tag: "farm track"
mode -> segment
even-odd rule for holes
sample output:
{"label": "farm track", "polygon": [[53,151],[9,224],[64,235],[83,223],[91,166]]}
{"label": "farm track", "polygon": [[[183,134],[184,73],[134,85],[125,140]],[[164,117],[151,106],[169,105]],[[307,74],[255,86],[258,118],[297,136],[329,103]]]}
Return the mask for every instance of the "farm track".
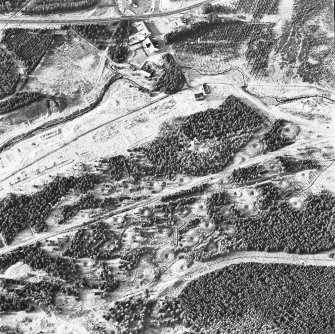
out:
{"label": "farm track", "polygon": [[[113,123],[129,116],[140,111],[145,108],[158,102],[166,98],[168,96],[166,95],[148,103],[140,107],[134,109],[123,115],[103,123],[96,126],[84,132],[67,142],[63,144],[55,149],[50,151],[37,159],[8,175],[4,178],[0,180],[0,182],[6,181],[8,179],[20,172],[51,155],[68,146],[74,142],[92,132],[109,124]],[[26,139],[28,138],[23,138]]]}
{"label": "farm track", "polygon": [[[71,114],[61,119],[49,121],[23,134],[19,135],[15,135],[8,139],[0,143],[0,153],[4,152],[12,147],[16,144],[24,140],[32,137],[36,134],[38,134],[53,127],[60,125],[73,120],[91,111],[100,103],[104,96],[108,88],[116,81],[120,79],[128,80],[139,87],[146,88],[126,75],[116,71],[114,75],[108,81],[103,88],[99,93],[97,98],[90,106],[86,106]],[[98,53],[102,54],[102,52],[92,44],[85,39],[79,34],[73,30],[72,30],[74,34],[80,38],[88,45],[95,49]],[[114,63],[108,55],[103,55],[104,59],[114,64]]]}
{"label": "farm track", "polygon": [[251,87],[267,87],[286,88],[314,88],[320,91],[321,92],[332,94],[334,94],[334,91],[331,91],[323,87],[317,85],[305,84],[306,85],[300,84],[302,85],[297,84],[281,85],[277,84],[273,84],[269,83],[270,84],[250,84]]}
{"label": "farm track", "polygon": [[[282,85],[267,83],[269,84],[259,84],[247,83],[246,77],[246,73],[243,72],[239,67],[233,66],[225,70],[217,72],[204,72],[197,68],[190,66],[181,66],[181,68],[191,70],[196,72],[204,76],[211,76],[215,77],[216,76],[223,75],[232,71],[238,71],[242,76],[246,85],[248,85],[245,89],[244,87],[245,92],[258,98],[263,97],[248,91],[247,87],[264,87],[289,88],[308,88],[312,89],[313,88],[317,90],[322,93],[327,93],[333,95],[335,91],[331,91],[321,86],[313,84],[300,84],[302,85],[296,84]],[[284,104],[287,100],[289,103],[291,99],[282,99],[283,100],[277,99]],[[222,82],[216,84],[225,84],[235,86],[239,85],[227,83]],[[335,102],[333,99],[325,97],[327,99],[331,101]],[[310,97],[315,97],[313,96],[305,96],[305,98]],[[191,87],[197,87],[196,85]],[[293,100],[297,98],[292,98]]]}
{"label": "farm track", "polygon": [[211,261],[196,263],[188,269],[181,273],[177,274],[176,273],[172,274],[169,271],[171,267],[176,261],[167,267],[159,281],[152,282],[142,287],[132,291],[116,300],[125,300],[131,297],[143,294],[147,288],[150,292],[151,298],[154,299],[160,298],[166,295],[170,297],[177,297],[186,285],[192,281],[200,277],[215,271],[222,269],[231,265],[243,263],[258,263],[269,264],[273,263],[298,265],[305,266],[309,265],[316,266],[335,266],[335,260],[329,257],[328,253],[310,254],[300,254],[279,252],[273,253],[254,251],[235,251],[227,255],[223,255]]}
{"label": "farm track", "polygon": [[31,238],[21,243],[16,245],[10,246],[0,249],[0,255],[6,254],[11,252],[21,247],[32,245],[38,241],[42,241],[70,232],[75,231],[81,227],[90,225],[99,221],[127,212],[131,211],[135,209],[140,206],[153,204],[160,199],[150,199],[148,200],[139,202],[126,206],[122,208],[116,209],[112,212],[100,214],[95,216],[92,220],[84,222],[69,224],[63,227],[51,232],[38,235],[35,234],[35,238]]}
{"label": "farm track", "polygon": [[[150,206],[160,202],[162,196],[172,195],[181,191],[186,190],[201,184],[206,183],[214,184],[221,180],[224,175],[228,175],[237,166],[233,165],[231,165],[219,173],[197,178],[191,182],[176,189],[174,188],[170,191],[152,196],[148,199],[116,209],[111,212],[105,212],[94,215],[91,220],[78,223],[69,224],[54,231],[44,234],[35,234],[36,238],[31,238],[19,244],[0,249],[0,255],[9,253],[22,246],[26,246],[34,244],[37,241],[43,241],[47,239],[56,237],[65,233],[75,231],[84,226],[88,226],[97,222],[120,214],[129,212],[138,208],[145,206]],[[237,165],[240,167],[244,167],[269,160],[276,156],[291,152],[294,147],[301,147],[302,144],[309,144],[317,142],[314,139],[297,142],[280,150],[251,158],[247,162]],[[227,183],[222,185],[227,189],[232,188],[230,184]],[[232,186],[236,189],[236,184]],[[258,183],[256,179],[254,183]]]}
{"label": "farm track", "polygon": [[[185,186],[179,187],[177,191],[173,191],[155,196],[152,197],[148,200],[134,204],[125,208],[121,208],[109,213],[99,214],[96,219],[78,224],[74,224],[39,237],[37,235],[36,239],[30,239],[22,244],[8,247],[0,251],[0,254],[9,252],[21,246],[31,244],[38,240],[42,240],[77,229],[84,225],[89,225],[99,220],[108,218],[115,215],[132,210],[140,206],[146,205],[150,205],[160,200],[161,196],[170,194],[181,191],[183,189],[187,189],[206,182],[210,182],[213,183],[218,181],[225,175],[234,169],[236,166],[232,165],[221,172],[216,174],[198,178]],[[328,139],[326,138],[321,138],[319,139],[310,139],[298,140],[293,144],[274,152],[271,152],[265,155],[261,155],[248,159],[248,161],[238,166],[243,167],[253,164],[255,164],[269,160],[279,155],[292,152],[293,149],[308,145],[320,143]],[[23,170],[29,167],[39,161],[69,145],[80,138],[93,131],[108,124],[116,121],[122,118],[124,118],[140,110],[167,97],[165,96],[155,101],[153,101],[144,106],[135,109],[126,114],[102,124],[85,132],[58,148],[50,152],[29,164],[14,172],[0,181],[4,181]],[[261,109],[269,116],[271,115],[264,104],[257,100],[253,97],[252,99],[256,104]],[[240,90],[250,99],[250,95],[240,88]]]}
{"label": "farm track", "polygon": [[320,95],[304,95],[306,96],[293,97],[295,98],[281,99],[275,98],[278,103],[278,105],[280,105],[284,104],[289,103],[303,99],[315,98],[319,98],[322,97],[322,98],[331,102],[335,103],[335,100],[332,99],[328,97]]}
{"label": "farm track", "polygon": [[[329,266],[335,266],[335,260],[330,258],[327,253],[311,254],[290,254],[282,252],[271,253],[255,251],[236,251],[212,261],[197,263],[184,273],[179,276],[168,279],[164,279],[164,282],[156,284],[154,291],[155,297],[160,297],[169,291],[169,297],[173,294],[178,295],[185,286],[190,282],[198,278],[211,272],[216,271],[228,266],[241,263],[265,263],[263,264],[277,263],[298,265]],[[177,288],[173,288],[173,284],[178,282],[180,282]],[[165,289],[167,285],[169,288]]]}
{"label": "farm track", "polygon": [[334,133],[330,132],[326,133],[324,128],[316,128],[311,121],[305,120],[298,116],[292,114],[288,115],[276,106],[269,106],[260,98],[256,95],[252,94],[244,87],[237,89],[242,97],[243,96],[260,109],[267,115],[273,118],[277,119],[282,118],[299,125],[300,129],[304,127],[307,130],[312,130],[317,133],[325,139],[329,139],[334,137]]}
{"label": "farm track", "polygon": [[[256,107],[260,110],[271,120],[277,119],[281,118],[288,119],[288,115],[280,110],[277,105],[271,106],[268,105],[257,95],[249,92],[246,87],[231,83],[225,82],[213,82],[207,81],[206,83],[213,86],[218,85],[225,85],[233,87],[236,91],[239,96],[247,100]],[[311,121],[302,119],[303,118],[293,115],[289,115],[289,121],[293,122],[302,126],[308,129],[312,128],[311,125]],[[202,84],[198,84],[193,87],[187,80],[187,86],[190,88],[198,88],[202,86]],[[325,135],[324,130],[318,130],[314,128],[314,131],[319,133],[324,136]],[[323,90],[314,86],[310,86],[317,89],[321,91]],[[285,87],[290,87],[289,85]]]}
{"label": "farm track", "polygon": [[[74,114],[70,115],[65,119],[51,121],[36,128],[23,135],[20,135],[10,139],[0,147],[0,153],[21,141],[30,138],[35,134],[74,119],[93,109],[102,99],[106,90],[112,83],[121,78],[132,81],[130,78],[119,73],[117,73],[108,85],[104,87],[102,93],[100,92],[98,99],[95,101],[94,106],[86,107]],[[147,105],[137,108],[122,116],[97,126],[81,134],[75,138],[59,147],[51,151],[27,165],[17,170],[1,180],[0,181],[4,181],[45,158],[50,155],[69,145],[80,138],[104,126],[127,116],[161,100],[159,99],[146,104]],[[219,85],[229,85],[236,88],[241,93],[250,101],[255,104],[268,114],[273,114],[273,112],[269,111],[269,107],[256,95],[248,91],[245,87],[241,88],[238,84],[224,83],[210,83],[208,84]],[[245,83],[245,75],[239,68],[233,67],[221,72],[208,74],[206,75],[214,76],[236,70],[241,73]],[[186,79],[187,88],[194,88],[200,85],[192,86]],[[190,67],[183,67],[198,71],[201,74],[205,75],[206,74]],[[314,86],[310,86],[324,92],[327,90],[325,90]],[[308,121],[303,125],[308,126]],[[276,110],[276,114],[278,115],[278,110]],[[111,61],[109,57],[106,58]]]}

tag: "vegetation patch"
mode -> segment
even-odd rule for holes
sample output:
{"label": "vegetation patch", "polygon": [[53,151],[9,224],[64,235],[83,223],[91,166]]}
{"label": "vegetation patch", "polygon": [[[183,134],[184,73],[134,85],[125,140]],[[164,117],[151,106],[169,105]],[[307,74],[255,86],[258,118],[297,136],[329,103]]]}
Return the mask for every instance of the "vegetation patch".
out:
{"label": "vegetation patch", "polygon": [[85,174],[79,177],[57,177],[51,182],[42,188],[43,189],[31,195],[21,195],[11,194],[0,202],[0,230],[7,243],[10,243],[18,233],[21,230],[29,226],[37,232],[45,231],[47,227],[45,220],[50,213],[53,206],[72,189],[82,192],[86,192],[94,187],[95,184],[99,182],[99,177],[95,174]]}
{"label": "vegetation patch", "polygon": [[302,210],[292,207],[279,190],[271,184],[266,184],[258,187],[262,194],[258,203],[259,209],[257,216],[253,217],[241,218],[235,221],[236,233],[237,237],[242,240],[249,250],[283,251],[301,253],[314,253],[333,248],[335,244],[334,242],[335,234],[334,222],[335,216],[333,209],[335,205],[335,197],[329,192],[323,191],[319,194],[311,194],[304,201]]}
{"label": "vegetation patch", "polygon": [[[113,178],[120,179],[130,176],[138,180],[146,176],[166,177],[170,178],[178,174],[201,176],[219,172],[230,162],[238,151],[249,142],[253,136],[264,124],[264,119],[253,109],[234,96],[229,96],[219,108],[211,109],[184,117],[179,118],[174,123],[163,128],[157,138],[144,147],[139,147],[132,150],[142,158],[133,156],[128,157],[118,156],[103,160],[102,163],[107,163]],[[191,149],[192,144],[195,140],[207,147],[206,152]]]}
{"label": "vegetation patch", "polygon": [[89,8],[95,6],[98,2],[98,0],[81,0],[77,1],[69,0],[35,0],[29,4],[24,8],[22,12],[29,15],[36,14],[46,14],[66,12],[73,11],[77,11]]}
{"label": "vegetation patch", "polygon": [[83,25],[73,25],[72,27],[76,32],[89,41],[95,45],[100,49],[104,49],[109,43],[109,41],[111,38],[113,34],[114,29],[115,29],[114,25],[100,24],[87,24]]}
{"label": "vegetation patch", "polygon": [[278,333],[314,333],[323,334],[335,332],[335,324],[332,315],[335,309],[334,303],[335,293],[334,277],[335,271],[333,267],[305,266],[282,264],[270,264],[245,263],[230,266],[203,276],[193,281],[186,286],[179,297],[183,314],[183,323],[194,332],[211,333],[261,333],[265,332]]}
{"label": "vegetation patch", "polygon": [[[230,162],[233,157],[252,137],[253,133],[257,131],[263,124],[263,118],[254,110],[246,105],[241,101],[233,96],[229,96],[223,104],[217,109],[211,109],[179,119],[175,128],[160,136],[150,143],[149,146],[143,149],[149,162],[157,167],[157,171],[166,175],[179,174],[184,174],[200,176],[217,172],[221,170]],[[201,143],[207,144],[208,148],[207,152],[190,150],[190,143],[196,139]]]}
{"label": "vegetation patch", "polygon": [[286,173],[297,173],[304,170],[312,170],[310,169],[320,170],[322,167],[320,163],[316,160],[312,159],[298,159],[292,156],[279,156],[281,157],[276,157],[276,158],[280,163],[283,169]]}
{"label": "vegetation patch", "polygon": [[172,94],[176,93],[181,90],[184,85],[186,80],[182,71],[171,54],[168,53],[163,55],[164,65],[164,71],[163,75],[158,78],[156,85],[155,90],[162,91],[167,94]]}
{"label": "vegetation patch", "polygon": [[261,18],[264,15],[275,15],[278,13],[280,0],[255,0],[251,1],[247,0],[239,0],[236,7],[237,12],[241,12],[245,13],[252,14],[255,19]]}
{"label": "vegetation patch", "polygon": [[38,64],[42,58],[53,42],[55,36],[47,30],[31,30],[19,28],[10,28],[5,30],[4,36],[2,42],[7,46],[8,50],[12,51],[17,59],[23,62],[23,63],[26,68],[28,73],[32,72]]}
{"label": "vegetation patch", "polygon": [[214,20],[197,22],[188,27],[183,28],[180,30],[170,32],[166,36],[167,43],[172,45],[177,54],[199,55],[200,56],[222,55],[224,59],[229,60],[240,56],[243,44],[246,46],[245,58],[252,74],[256,76],[262,76],[266,74],[269,56],[275,42],[275,37],[273,31],[273,25],[269,24],[254,24],[241,21],[225,21],[218,18]]}
{"label": "vegetation patch", "polygon": [[203,184],[196,186],[193,187],[189,189],[180,191],[171,195],[166,195],[161,198],[162,202],[170,201],[171,200],[175,200],[181,197],[192,195],[203,192],[203,191],[207,189],[208,185],[208,184],[203,183],[205,184]]}
{"label": "vegetation patch", "polygon": [[0,307],[1,313],[8,313],[12,311],[22,311],[31,312],[35,310],[36,306],[42,309],[46,309],[49,311],[55,311],[55,303],[56,295],[61,292],[69,296],[74,296],[78,301],[80,298],[79,289],[72,284],[61,283],[61,281],[53,279],[49,280],[44,279],[37,282],[26,282],[19,280],[4,279],[2,283],[7,293],[6,295],[0,297],[0,301],[4,302]]}
{"label": "vegetation patch", "polygon": [[35,92],[23,91],[25,92],[20,92],[3,101],[0,101],[0,114],[5,114],[23,106],[26,106],[32,103],[40,100],[47,96],[44,94],[39,92]]}
{"label": "vegetation patch", "polygon": [[38,244],[36,244],[31,246],[21,247],[17,249],[10,253],[0,256],[0,269],[5,270],[12,265],[20,261],[28,265],[35,270],[43,270],[49,274],[60,278],[66,280],[72,281],[78,278],[80,274],[79,268],[72,259],[65,258],[57,256],[50,256],[47,252],[40,248]]}
{"label": "vegetation patch", "polygon": [[230,176],[230,181],[236,183],[240,183],[244,184],[248,182],[256,179],[261,177],[264,172],[263,168],[259,165],[252,165],[247,167],[239,168],[234,169]]}
{"label": "vegetation patch", "polygon": [[226,191],[222,191],[212,194],[207,200],[207,212],[208,216],[212,218],[212,217],[218,213],[222,207],[223,206],[233,203],[232,202],[230,195]]}
{"label": "vegetation patch", "polygon": [[61,207],[61,217],[58,222],[58,224],[63,224],[67,222],[71,218],[81,210],[93,209],[104,208],[115,208],[119,206],[119,200],[109,197],[110,198],[100,199],[95,197],[91,194],[87,194],[80,197],[76,203],[72,204],[68,204]]}
{"label": "vegetation patch", "polygon": [[17,66],[11,56],[5,50],[1,49],[0,50],[0,98],[1,98],[7,95],[14,93],[15,89],[20,77]]}
{"label": "vegetation patch", "polygon": [[283,119],[279,119],[274,122],[268,131],[263,135],[262,140],[265,146],[265,153],[268,152],[272,152],[284,147],[293,143],[294,141],[286,136],[285,133],[284,129],[285,125],[289,124],[290,123]]}
{"label": "vegetation patch", "polygon": [[208,14],[212,13],[219,14],[236,14],[237,11],[236,8],[230,6],[218,4],[213,4],[209,3],[204,6],[203,14]]}
{"label": "vegetation patch", "polygon": [[117,25],[114,31],[112,36],[114,43],[114,45],[110,46],[108,52],[109,57],[114,61],[118,63],[120,63],[124,62],[126,58],[129,51],[129,47],[128,42],[129,37],[132,23],[131,21],[121,20]]}
{"label": "vegetation patch", "polygon": [[123,301],[116,301],[114,305],[108,312],[104,317],[107,320],[111,320],[117,324],[121,332],[126,333],[132,333],[137,334],[144,333],[148,326],[152,309],[155,303],[154,301],[144,298],[138,297],[140,298],[129,298]]}
{"label": "vegetation patch", "polygon": [[[0,315],[4,315],[3,314],[15,311],[20,311],[25,310],[28,308],[28,304],[23,300],[19,300],[12,295],[10,296],[0,295]],[[1,326],[0,329],[1,331]]]}
{"label": "vegetation patch", "polygon": [[[283,32],[275,48],[277,54],[280,55],[280,65],[282,69],[286,68],[296,70],[302,81],[312,83],[322,82],[324,81],[332,84],[334,80],[334,76],[331,70],[332,66],[333,55],[332,48],[333,38],[329,35],[333,33],[333,17],[331,14],[334,8],[333,2],[328,0],[322,0],[315,2],[307,2],[300,0],[296,0],[294,4],[292,19],[286,22],[283,28]],[[316,21],[319,16],[324,23],[329,19],[331,23],[321,24]]]}
{"label": "vegetation patch", "polygon": [[4,0],[0,0],[0,14],[8,13],[16,10],[21,8],[25,1],[26,0],[10,0],[12,1]]}
{"label": "vegetation patch", "polygon": [[77,231],[74,236],[66,250],[63,252],[63,256],[67,256],[75,258],[79,258],[88,257],[95,259],[101,259],[108,256],[110,254],[103,252],[102,247],[106,242],[112,239],[114,235],[106,224],[101,222],[93,225],[88,228],[82,228]]}
{"label": "vegetation patch", "polygon": [[145,254],[148,249],[144,247],[140,247],[142,248],[130,249],[125,249],[121,255],[119,269],[121,270],[125,270],[126,272],[130,272],[135,269],[139,262],[141,258],[141,256]]}

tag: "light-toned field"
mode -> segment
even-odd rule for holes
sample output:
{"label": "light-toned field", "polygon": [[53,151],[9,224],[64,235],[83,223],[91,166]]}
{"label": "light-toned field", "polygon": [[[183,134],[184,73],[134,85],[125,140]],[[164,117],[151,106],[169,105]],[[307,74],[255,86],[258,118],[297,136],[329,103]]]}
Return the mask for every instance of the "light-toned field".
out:
{"label": "light-toned field", "polygon": [[73,96],[74,95],[84,95],[91,91],[99,80],[101,73],[101,68],[100,63],[104,60],[98,52],[91,46],[75,36],[63,37],[59,39],[67,39],[56,48],[51,49],[37,69],[32,74],[27,86],[30,90],[40,90],[50,95],[61,94]]}
{"label": "light-toned field", "polygon": [[[45,178],[59,172],[58,168],[45,170],[55,163],[63,170],[71,170],[76,163],[89,163],[102,157],[124,153],[128,148],[144,142],[153,137],[157,134],[161,123],[174,117],[183,116],[205,109],[209,106],[219,106],[224,96],[219,96],[212,100],[198,102],[194,100],[193,91],[183,91],[171,97],[166,97],[161,101],[139,92],[137,88],[129,87],[130,84],[124,81],[118,81],[111,86],[101,104],[93,111],[61,127],[61,133],[45,141],[38,137],[34,137],[18,145],[16,149],[18,156],[11,159],[6,150],[1,156],[3,161],[9,161],[5,168],[3,175],[13,172],[14,166],[21,168],[37,161],[33,165],[24,170],[36,183],[44,182]],[[21,172],[6,181],[6,185],[18,181],[17,177],[23,178]],[[29,186],[29,179],[15,184],[15,188]],[[143,110],[127,115],[132,110],[135,103],[139,107],[143,106]],[[30,151],[28,155],[20,155],[18,148],[22,152]],[[42,158],[54,150],[58,151]],[[144,107],[149,103],[153,103],[152,106]],[[69,165],[64,163],[73,160]],[[123,88],[116,90],[114,84],[118,88]],[[124,117],[118,120],[119,116]],[[62,148],[65,143],[66,147]],[[9,192],[11,188],[7,188]]]}

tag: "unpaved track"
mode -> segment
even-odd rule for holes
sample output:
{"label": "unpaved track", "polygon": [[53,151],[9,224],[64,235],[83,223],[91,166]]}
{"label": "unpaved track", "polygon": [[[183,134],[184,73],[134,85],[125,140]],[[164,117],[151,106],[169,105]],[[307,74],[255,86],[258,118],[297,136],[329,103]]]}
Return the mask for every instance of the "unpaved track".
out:
{"label": "unpaved track", "polygon": [[[218,173],[196,178],[187,184],[159,194],[154,195],[145,200],[130,204],[108,212],[105,212],[94,215],[89,221],[83,221],[65,225],[60,227],[55,231],[40,234],[36,234],[36,238],[30,238],[19,244],[5,247],[0,249],[0,255],[11,252],[20,247],[34,244],[37,241],[43,241],[47,239],[56,237],[66,233],[72,232],[77,230],[83,226],[88,226],[94,223],[120,214],[129,212],[138,208],[146,206],[151,206],[160,202],[162,196],[171,195],[204,183],[214,184],[220,181],[223,176],[227,175],[236,168],[235,164],[231,164],[221,172]],[[281,155],[288,154],[296,147],[301,147],[301,145],[315,144],[325,139],[319,139],[318,141],[312,140],[303,140],[281,149],[274,152],[271,152],[265,155],[261,155],[250,158],[244,163],[237,166],[243,167],[267,161]],[[230,188],[229,184],[223,185],[228,189]],[[239,186],[233,185],[234,189]]]}
{"label": "unpaved track", "polygon": [[44,241],[50,238],[53,238],[63,234],[71,232],[76,230],[83,226],[87,226],[107,218],[118,215],[122,213],[128,212],[140,207],[147,205],[151,205],[159,201],[158,195],[154,198],[151,198],[147,200],[135,203],[113,210],[112,212],[99,214],[95,216],[89,221],[83,221],[65,225],[60,227],[56,231],[46,232],[48,233],[35,234],[35,237],[27,239],[27,240],[19,244],[14,245],[5,247],[0,249],[0,256],[10,252],[14,251],[20,247],[28,246],[34,244],[38,241]]}
{"label": "unpaved track", "polygon": [[207,274],[235,264],[244,263],[261,263],[268,264],[273,263],[299,265],[326,266],[335,266],[335,259],[331,259],[327,253],[311,254],[304,255],[300,254],[279,252],[272,253],[255,251],[236,251],[224,256],[219,257],[214,260],[205,262],[196,262],[191,267],[180,273],[171,273],[170,269],[166,270],[158,281],[152,282],[140,288],[135,289],[119,298],[116,300],[123,300],[135,296],[143,294],[147,288],[149,289],[151,299],[157,299],[166,296],[173,297],[177,297],[186,285],[192,281],[202,276]]}
{"label": "unpaved track", "polygon": [[[154,293],[155,297],[159,297],[167,293],[171,296],[177,296],[188,283],[204,275],[231,265],[242,263],[263,263],[267,264],[274,263],[301,265],[326,266],[335,266],[335,260],[330,258],[327,253],[314,254],[310,255],[292,254],[288,254],[284,252],[279,252],[273,253],[253,251],[237,251],[221,257],[212,261],[204,262],[198,262],[196,263],[183,273],[179,275],[174,275],[174,277],[168,278],[168,273],[162,277],[162,283],[155,284]],[[172,286],[175,282],[175,287]]]}
{"label": "unpaved track", "polygon": [[13,176],[38,162],[59,151],[68,146],[79,139],[94,131],[107,125],[115,122],[120,120],[121,119],[126,118],[131,115],[142,110],[143,109],[160,101],[169,96],[165,95],[140,107],[131,110],[123,115],[98,125],[84,132],[67,142],[53,150],[50,151],[28,164],[18,169],[0,180],[0,182],[1,182],[5,181]]}
{"label": "unpaved track", "polygon": [[35,128],[30,130],[25,133],[20,134],[16,134],[0,143],[0,153],[8,150],[15,145],[23,141],[39,134],[44,131],[48,131],[52,128],[74,120],[82,116],[95,109],[103,99],[106,92],[112,84],[118,80],[122,79],[122,76],[118,73],[113,74],[115,75],[111,75],[105,83],[94,102],[91,103],[91,105],[86,105],[81,107],[76,111],[69,115],[59,118],[48,121],[40,125]]}
{"label": "unpaved track", "polygon": [[[0,180],[2,182],[7,180],[15,175],[20,172],[58,151],[66,147],[77,140],[98,129],[106,125],[127,117],[132,114],[140,111],[141,110],[166,98],[168,96],[164,96],[158,99],[138,108],[136,108],[121,116],[112,120],[108,121],[93,128],[79,135],[75,138],[65,143],[61,146],[45,154],[39,158],[33,161],[27,165],[20,168]],[[254,104],[260,109],[268,116],[272,118],[275,113],[275,118],[279,118],[280,114],[284,119],[287,118],[287,114],[284,113],[274,106],[270,108],[265,104],[261,101],[247,92],[242,88],[237,85],[228,84],[235,88],[239,95],[244,97]],[[311,122],[306,120],[302,120],[299,117],[290,115],[291,120],[306,127],[307,128],[311,128]],[[208,83],[214,85],[218,85],[222,84],[225,85],[225,83]]]}
{"label": "unpaved track", "polygon": [[[161,196],[177,192],[184,188],[187,189],[199,184],[206,182],[216,183],[225,175],[226,175],[237,166],[231,165],[223,171],[219,173],[197,178],[188,184],[175,190],[154,196],[147,200],[140,202],[121,208],[109,213],[97,215],[98,218],[85,222],[71,224],[52,232],[37,236],[36,239],[30,239],[18,245],[5,247],[6,248],[0,250],[0,254],[3,254],[12,251],[18,247],[32,244],[39,240],[41,241],[67,232],[76,230],[82,226],[91,224],[99,220],[103,219],[125,212],[130,211],[138,207],[145,205],[150,205],[158,201]],[[285,154],[286,153],[290,154],[292,150],[303,146],[314,145],[327,141],[327,136],[326,138],[310,139],[306,139],[298,140],[293,144],[276,151],[264,155],[260,155],[250,158],[244,163],[238,166],[242,167],[270,160],[276,156]],[[159,99],[149,103],[149,104],[133,110],[126,114],[102,124],[85,132],[58,148],[50,152],[26,166],[25,166],[0,181],[4,181],[39,161],[69,145],[80,138],[93,131],[109,123],[117,121],[118,119],[126,117],[154,103],[158,102]],[[270,112],[266,105],[261,102],[256,98],[250,95],[239,87],[237,89],[241,95],[244,95],[250,102],[250,100],[268,115],[273,113],[277,108],[273,108]],[[277,109],[276,111],[276,115],[278,118]]]}

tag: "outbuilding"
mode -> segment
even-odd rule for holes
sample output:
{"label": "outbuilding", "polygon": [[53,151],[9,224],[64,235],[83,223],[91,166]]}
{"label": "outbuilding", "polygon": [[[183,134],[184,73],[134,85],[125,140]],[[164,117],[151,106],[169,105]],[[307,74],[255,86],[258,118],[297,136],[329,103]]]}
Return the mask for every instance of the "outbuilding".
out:
{"label": "outbuilding", "polygon": [[195,93],[194,96],[196,101],[199,101],[204,100],[205,96],[204,96],[203,92],[199,92],[201,93]]}
{"label": "outbuilding", "polygon": [[206,83],[204,83],[203,86],[203,91],[205,95],[211,94],[210,93],[210,89],[208,84]]}

